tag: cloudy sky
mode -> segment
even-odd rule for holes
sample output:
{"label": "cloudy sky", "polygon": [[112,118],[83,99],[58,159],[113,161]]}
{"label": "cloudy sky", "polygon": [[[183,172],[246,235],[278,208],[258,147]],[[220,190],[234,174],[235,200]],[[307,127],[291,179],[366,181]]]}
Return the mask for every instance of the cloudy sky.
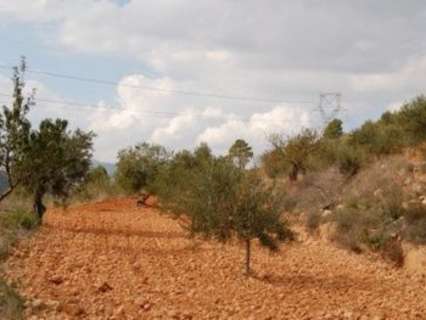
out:
{"label": "cloudy sky", "polygon": [[[426,91],[426,2],[422,0],[391,1],[309,0],[199,0],[195,1],[183,0],[128,1],[122,0],[0,0],[0,103],[7,103],[11,88],[9,66],[16,65],[21,55],[26,55],[31,72],[27,76],[28,87],[37,87],[38,102],[30,115],[35,122],[46,117],[64,117],[70,119],[72,126],[96,131],[95,158],[105,161],[114,161],[118,149],[143,141],[160,143],[174,149],[189,148],[206,141],[217,153],[223,153],[236,138],[243,138],[249,141],[258,153],[268,146],[266,138],[272,132],[291,133],[303,127],[320,127],[322,119],[318,110],[320,92],[341,92],[343,110],[340,115],[349,130],[368,118],[375,118],[387,109],[395,109],[403,102]],[[331,114],[331,107],[324,110]]]}

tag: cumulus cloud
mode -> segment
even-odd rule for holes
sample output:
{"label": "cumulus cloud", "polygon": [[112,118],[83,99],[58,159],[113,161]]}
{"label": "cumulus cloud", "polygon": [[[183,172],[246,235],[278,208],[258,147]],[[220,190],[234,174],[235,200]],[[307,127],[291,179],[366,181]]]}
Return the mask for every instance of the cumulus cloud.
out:
{"label": "cumulus cloud", "polygon": [[[237,137],[246,138],[258,151],[264,147],[265,135],[271,132],[296,130],[302,126],[314,126],[319,124],[313,112],[317,106],[319,93],[325,91],[338,91],[343,93],[343,106],[346,110],[347,127],[353,127],[369,117],[375,117],[395,102],[404,101],[423,92],[426,81],[426,42],[423,31],[426,27],[426,4],[421,0],[407,2],[371,1],[272,1],[223,1],[122,1],[108,0],[91,1],[83,0],[66,1],[58,0],[0,0],[0,19],[14,23],[54,26],[46,37],[55,40],[59,48],[71,54],[79,53],[120,58],[141,63],[156,75],[154,79],[137,73],[123,78],[116,90],[116,100],[99,103],[100,108],[76,119],[78,125],[95,130],[98,134],[96,147],[98,158],[113,159],[117,149],[144,140],[159,142],[175,148],[190,147],[203,140],[209,143],[220,153]],[[210,97],[176,94],[182,92],[216,93],[215,95],[263,98],[278,102],[263,102],[259,100],[217,99]]]}
{"label": "cumulus cloud", "polygon": [[[141,141],[148,141],[162,144],[173,149],[187,148],[191,149],[201,142],[208,142],[216,153],[224,153],[236,138],[243,138],[252,143],[256,151],[260,151],[267,146],[267,136],[272,133],[279,132],[291,133],[298,129],[312,125],[312,117],[301,108],[296,108],[289,105],[278,105],[267,111],[254,113],[245,118],[233,112],[226,111],[220,106],[188,106],[182,101],[177,100],[170,92],[135,90],[135,88],[156,86],[158,88],[173,90],[178,86],[176,82],[168,78],[152,80],[141,75],[133,75],[122,80],[117,90],[120,106],[119,110],[105,109],[99,110],[90,115],[91,123],[90,128],[99,133],[97,145],[102,159],[113,157],[116,150],[110,147],[115,143],[119,149]],[[106,146],[110,148],[105,150]]]}
{"label": "cumulus cloud", "polygon": [[222,153],[226,151],[233,142],[238,138],[242,138],[250,142],[253,146],[255,151],[259,152],[267,146],[267,139],[273,133],[279,133],[292,134],[301,129],[312,126],[312,118],[306,111],[289,107],[289,106],[282,105],[274,107],[271,111],[263,113],[255,113],[246,121],[233,118],[229,118],[223,123],[217,126],[213,126],[206,128],[203,132],[199,134],[196,140],[197,143],[206,142],[214,148]]}

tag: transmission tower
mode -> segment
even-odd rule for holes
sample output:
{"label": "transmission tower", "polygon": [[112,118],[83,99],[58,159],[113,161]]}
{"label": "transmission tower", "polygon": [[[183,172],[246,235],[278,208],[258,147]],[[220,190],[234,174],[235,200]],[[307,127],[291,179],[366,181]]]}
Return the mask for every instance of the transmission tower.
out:
{"label": "transmission tower", "polygon": [[342,95],[338,92],[328,92],[320,94],[320,99],[318,108],[323,122],[324,128],[331,121],[336,118],[340,114],[342,110],[341,101]]}

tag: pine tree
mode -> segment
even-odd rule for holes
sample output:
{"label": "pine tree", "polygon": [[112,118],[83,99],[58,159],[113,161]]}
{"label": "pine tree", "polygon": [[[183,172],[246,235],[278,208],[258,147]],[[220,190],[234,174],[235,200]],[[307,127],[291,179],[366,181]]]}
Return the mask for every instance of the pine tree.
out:
{"label": "pine tree", "polygon": [[252,158],[253,158],[253,153],[252,149],[248,144],[247,142],[241,139],[237,139],[234,143],[230,148],[228,152],[228,156],[240,169],[244,169]]}

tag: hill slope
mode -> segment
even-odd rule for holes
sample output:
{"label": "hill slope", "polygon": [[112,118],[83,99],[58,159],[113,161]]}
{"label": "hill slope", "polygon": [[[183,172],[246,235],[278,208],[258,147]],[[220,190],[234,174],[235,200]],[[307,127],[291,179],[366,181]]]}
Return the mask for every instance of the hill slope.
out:
{"label": "hill slope", "polygon": [[29,299],[40,299],[35,305],[46,304],[46,308],[34,307],[26,312],[49,318],[96,319],[224,319],[360,319],[418,319],[423,319],[426,312],[426,288],[424,279],[413,280],[405,271],[390,268],[387,264],[341,250],[321,241],[307,240],[284,247],[280,253],[272,255],[256,246],[253,251],[253,267],[257,272],[257,277],[247,278],[241,274],[243,250],[239,245],[223,246],[214,242],[195,242],[186,238],[178,223],[150,208],[136,208],[134,199],[120,199],[74,207],[64,214],[57,210],[48,211],[46,223],[32,239],[21,243],[9,262],[8,276],[20,284],[20,289]]}

